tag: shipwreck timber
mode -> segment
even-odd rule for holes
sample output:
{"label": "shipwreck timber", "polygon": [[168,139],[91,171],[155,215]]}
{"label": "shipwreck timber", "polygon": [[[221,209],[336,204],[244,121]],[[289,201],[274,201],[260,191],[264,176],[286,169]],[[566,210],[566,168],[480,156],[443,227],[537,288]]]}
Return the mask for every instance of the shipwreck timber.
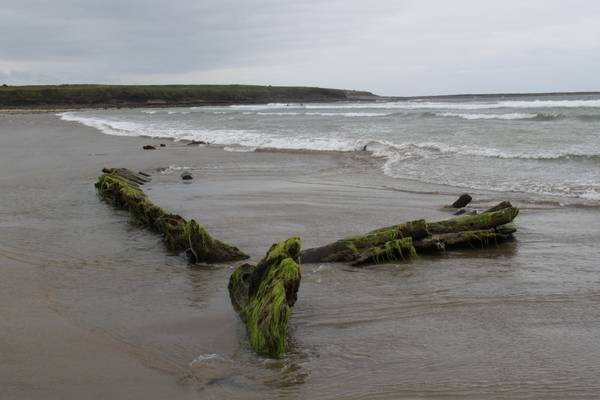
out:
{"label": "shipwreck timber", "polygon": [[215,239],[207,232],[205,228],[192,219],[188,221],[179,215],[166,213],[162,208],[152,203],[140,187],[151,180],[147,175],[142,173],[136,174],[126,168],[104,168],[95,186],[98,193],[103,200],[117,208],[129,211],[130,217],[133,222],[163,235],[164,243],[169,250],[175,252],[185,252],[192,263],[213,263],[233,261],[246,259],[249,257],[236,247]]}
{"label": "shipwreck timber", "polygon": [[280,357],[286,350],[286,338],[288,322],[291,314],[291,307],[296,303],[301,276],[299,262],[299,255],[302,241],[297,237],[293,237],[285,241],[272,245],[263,259],[256,265],[246,263],[236,268],[230,278],[228,287],[233,307],[239,314],[246,326],[250,344],[257,353],[272,357]]}
{"label": "shipwreck timber", "polygon": [[516,229],[511,223],[518,214],[519,210],[508,202],[503,202],[483,213],[474,215],[466,215],[443,221],[429,223],[424,220],[418,220],[379,229],[360,235],[342,239],[326,245],[301,251],[300,257],[303,263],[330,262],[346,262],[356,266],[406,260],[419,254],[435,253],[462,247],[483,247],[507,240],[511,238]]}

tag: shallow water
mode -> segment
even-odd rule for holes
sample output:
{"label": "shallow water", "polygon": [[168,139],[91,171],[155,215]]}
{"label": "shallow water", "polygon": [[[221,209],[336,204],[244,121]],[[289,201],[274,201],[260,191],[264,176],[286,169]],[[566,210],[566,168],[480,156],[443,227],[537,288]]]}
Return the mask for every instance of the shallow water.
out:
{"label": "shallow water", "polygon": [[600,97],[596,95],[558,95],[552,96],[490,97],[476,96],[457,99],[362,103],[288,104],[131,110],[108,110],[64,113],[61,118],[95,127],[108,134],[132,136],[145,135],[155,137],[200,140],[222,145],[229,151],[251,151],[264,148],[328,151],[358,151],[365,149],[377,157],[385,157],[383,172],[389,176],[460,187],[555,196],[567,202],[574,198],[600,204]]}
{"label": "shallow water", "polygon": [[[148,366],[169,373],[198,398],[351,398],[381,399],[404,398],[594,398],[599,391],[600,275],[597,268],[600,210],[596,207],[560,206],[509,193],[474,190],[475,207],[482,209],[502,197],[522,206],[516,241],[491,249],[454,253],[434,258],[423,257],[409,263],[357,269],[335,264],[302,265],[302,283],[290,326],[290,352],[281,361],[257,357],[248,347],[243,326],[229,304],[226,285],[233,266],[190,267],[182,257],[167,255],[158,237],[128,224],[126,213],[116,212],[96,198],[92,184],[103,166],[118,165],[153,172],[153,181],[146,189],[152,200],[170,210],[198,219],[218,238],[235,243],[258,259],[272,242],[299,234],[307,247],[390,223],[422,217],[441,220],[449,215],[440,208],[459,193],[455,188],[422,184],[384,176],[363,154],[234,153],[167,142],[167,147],[148,153],[139,148],[152,140],[131,137],[115,137],[48,115],[30,116],[0,116],[0,234],[0,260],[16,259],[39,268],[40,288],[55,311],[70,322],[123,344],[121,349]],[[180,183],[178,168],[187,167],[196,178],[189,184]],[[175,166],[160,173],[159,168]]]}

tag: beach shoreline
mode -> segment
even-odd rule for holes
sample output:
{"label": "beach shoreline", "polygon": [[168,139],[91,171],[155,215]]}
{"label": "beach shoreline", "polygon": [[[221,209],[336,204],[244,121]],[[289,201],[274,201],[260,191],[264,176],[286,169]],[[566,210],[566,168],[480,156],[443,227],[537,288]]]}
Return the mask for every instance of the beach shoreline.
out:
{"label": "beach shoreline", "polygon": [[[594,282],[599,213],[596,207],[578,207],[531,201],[520,194],[473,190],[474,207],[481,210],[503,199],[521,207],[516,242],[490,249],[419,258],[410,263],[358,269],[338,264],[303,264],[303,278],[290,323],[291,353],[282,360],[269,362],[254,355],[247,345],[243,327],[229,303],[226,285],[233,266],[192,267],[180,256],[168,255],[157,236],[129,224],[127,215],[99,201],[92,186],[103,167],[124,167],[149,172],[154,180],[144,187],[150,199],[167,210],[201,222],[214,237],[236,245],[258,260],[272,243],[299,234],[306,248],[390,224],[420,218],[440,220],[451,216],[443,208],[465,189],[387,177],[380,171],[381,163],[361,153],[271,152],[232,152],[157,138],[114,136],[47,114],[0,114],[1,223],[0,274],[2,278],[2,356],[9,361],[0,372],[0,386],[8,389],[8,399],[81,397],[180,398],[199,396],[206,398],[335,398],[349,391],[364,398],[400,398],[456,396],[475,399],[509,392],[518,397],[566,398],[573,389],[585,395],[597,392],[597,351],[585,344],[597,341],[598,297]],[[184,170],[194,175],[191,183],[183,183],[179,175]],[[142,151],[145,144],[156,145],[157,151]]]}

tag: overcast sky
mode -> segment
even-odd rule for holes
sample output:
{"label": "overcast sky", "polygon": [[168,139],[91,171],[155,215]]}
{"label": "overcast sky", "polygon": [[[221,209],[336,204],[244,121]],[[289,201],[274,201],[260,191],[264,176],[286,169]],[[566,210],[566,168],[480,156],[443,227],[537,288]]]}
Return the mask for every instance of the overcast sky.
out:
{"label": "overcast sky", "polygon": [[596,0],[412,0],[255,0],[0,0],[0,83],[20,84],[69,83],[238,83],[283,85],[308,85],[368,90],[385,95],[418,95],[460,93],[600,90],[600,1]]}

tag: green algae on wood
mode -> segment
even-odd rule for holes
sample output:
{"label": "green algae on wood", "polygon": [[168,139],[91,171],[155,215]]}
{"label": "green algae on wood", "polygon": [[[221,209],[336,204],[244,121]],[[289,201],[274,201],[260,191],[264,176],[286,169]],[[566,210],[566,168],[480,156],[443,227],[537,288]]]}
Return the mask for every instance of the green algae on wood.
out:
{"label": "green algae on wood", "polygon": [[249,258],[236,247],[215,239],[200,225],[193,220],[188,221],[176,214],[168,214],[161,208],[150,201],[140,187],[150,179],[144,174],[136,174],[129,170],[122,168],[105,168],[95,185],[101,198],[115,207],[129,211],[130,217],[133,222],[162,234],[166,247],[171,251],[176,253],[185,251],[191,263],[204,263],[234,261]]}
{"label": "green algae on wood", "polygon": [[348,262],[354,265],[377,264],[385,262],[403,261],[411,258],[418,254],[423,254],[439,252],[466,247],[476,248],[489,246],[511,238],[516,229],[511,223],[518,214],[520,210],[506,201],[500,203],[482,214],[466,215],[443,221],[428,223],[424,220],[418,220],[379,229],[360,235],[347,238],[319,247],[308,249],[301,252],[301,258],[303,262]]}
{"label": "green algae on wood", "polygon": [[509,223],[518,215],[519,209],[515,207],[507,207],[496,211],[486,212],[479,214],[462,216],[448,220],[431,223],[427,224],[430,234],[451,233],[473,230],[491,229],[497,226]]}
{"label": "green algae on wood", "polygon": [[353,266],[359,266],[367,264],[380,264],[400,260],[407,260],[416,256],[417,254],[411,237],[407,237],[401,239],[389,241],[380,246],[370,248],[360,255],[357,260],[352,263]]}
{"label": "green algae on wood", "polygon": [[236,268],[230,278],[228,288],[233,307],[245,323],[250,344],[257,353],[271,357],[280,357],[286,350],[287,342],[286,337],[288,324],[291,313],[291,307],[296,303],[301,276],[299,262],[299,255],[302,241],[297,237],[293,237],[283,242],[272,245],[266,255],[256,266],[246,263]]}
{"label": "green algae on wood", "polygon": [[415,240],[425,237],[429,234],[426,221],[424,220],[415,220],[396,225],[378,229],[364,234],[342,239],[324,246],[305,250],[301,253],[302,262],[352,262],[359,258],[366,250],[380,246],[388,242],[409,237]]}

